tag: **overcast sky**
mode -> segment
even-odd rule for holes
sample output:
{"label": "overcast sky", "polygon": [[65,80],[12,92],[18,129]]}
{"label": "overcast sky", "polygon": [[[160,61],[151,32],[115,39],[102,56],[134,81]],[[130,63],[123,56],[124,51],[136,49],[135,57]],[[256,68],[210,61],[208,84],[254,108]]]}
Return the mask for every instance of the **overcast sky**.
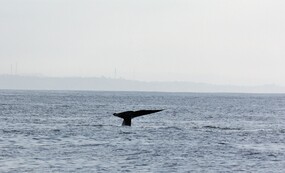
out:
{"label": "overcast sky", "polygon": [[279,0],[0,0],[0,74],[10,74],[12,69],[14,74],[17,66],[17,73],[21,74],[53,76],[114,77],[116,68],[117,77],[148,81],[188,81],[221,84],[255,85],[264,84],[285,85],[285,0]]}

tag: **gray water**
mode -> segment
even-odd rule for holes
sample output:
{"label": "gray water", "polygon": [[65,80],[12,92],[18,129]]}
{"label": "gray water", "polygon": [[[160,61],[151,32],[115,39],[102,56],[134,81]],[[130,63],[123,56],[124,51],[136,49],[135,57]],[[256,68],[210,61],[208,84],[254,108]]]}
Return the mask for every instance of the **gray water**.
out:
{"label": "gray water", "polygon": [[[51,91],[0,91],[0,172],[235,172],[285,172],[285,95],[239,94],[207,94],[173,93],[116,92]],[[139,109],[166,109],[161,112],[136,118],[133,122],[132,127],[121,127],[122,119],[111,115],[115,112]]]}

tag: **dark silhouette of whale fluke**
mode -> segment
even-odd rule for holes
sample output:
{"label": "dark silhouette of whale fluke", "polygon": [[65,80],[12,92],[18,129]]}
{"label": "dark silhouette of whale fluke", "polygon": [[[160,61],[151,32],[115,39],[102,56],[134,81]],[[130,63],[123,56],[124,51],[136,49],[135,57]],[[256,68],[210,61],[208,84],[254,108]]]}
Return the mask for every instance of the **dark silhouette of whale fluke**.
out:
{"label": "dark silhouette of whale fluke", "polygon": [[118,113],[114,113],[113,115],[124,119],[123,123],[121,124],[124,126],[131,126],[131,122],[132,118],[133,118],[145,115],[154,113],[162,111],[163,110],[139,110],[137,111],[129,111]]}

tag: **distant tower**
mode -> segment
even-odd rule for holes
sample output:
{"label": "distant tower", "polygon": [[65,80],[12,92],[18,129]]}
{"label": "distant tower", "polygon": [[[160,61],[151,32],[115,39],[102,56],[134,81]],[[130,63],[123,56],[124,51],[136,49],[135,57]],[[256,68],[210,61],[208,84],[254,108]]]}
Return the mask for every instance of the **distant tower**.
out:
{"label": "distant tower", "polygon": [[18,68],[17,70],[18,66],[18,63],[16,63],[15,70],[15,75],[19,74],[18,73]]}
{"label": "distant tower", "polygon": [[13,75],[13,65],[11,63],[11,75]]}
{"label": "distant tower", "polygon": [[114,77],[116,80],[117,76],[117,69],[115,67],[114,73]]}

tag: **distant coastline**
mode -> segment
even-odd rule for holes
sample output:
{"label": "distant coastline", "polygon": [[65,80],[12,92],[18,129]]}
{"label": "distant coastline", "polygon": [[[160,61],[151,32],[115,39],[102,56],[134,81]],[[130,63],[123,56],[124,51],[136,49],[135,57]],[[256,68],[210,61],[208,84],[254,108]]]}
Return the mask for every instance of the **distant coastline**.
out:
{"label": "distant coastline", "polygon": [[49,77],[31,76],[9,75],[0,75],[0,89],[27,90],[83,90],[106,91],[144,91],[167,92],[214,92],[237,93],[285,93],[285,87],[281,86],[271,85],[249,86],[222,85],[218,85],[203,83],[188,82],[184,81],[178,82],[148,82],[131,80],[121,79],[108,78],[104,77]]}

